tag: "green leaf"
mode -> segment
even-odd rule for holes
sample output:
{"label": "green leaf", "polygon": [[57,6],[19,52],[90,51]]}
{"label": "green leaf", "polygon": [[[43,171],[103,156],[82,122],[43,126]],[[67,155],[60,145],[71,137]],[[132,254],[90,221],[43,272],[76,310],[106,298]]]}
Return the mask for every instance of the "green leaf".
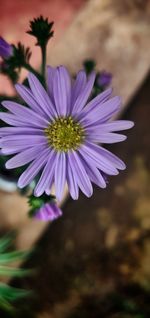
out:
{"label": "green leaf", "polygon": [[8,248],[11,244],[14,236],[13,234],[8,234],[10,235],[7,235],[0,239],[0,253],[1,253],[8,249]]}
{"label": "green leaf", "polygon": [[[32,252],[24,251],[20,251],[6,252],[7,249],[10,248],[15,233],[12,233],[0,239],[0,276],[5,276],[13,278],[14,277],[22,277],[33,274],[35,272],[32,270],[19,268],[15,268],[7,266],[4,266],[7,264],[15,262],[13,261],[25,260],[31,253]],[[33,293],[32,292],[12,287],[3,283],[0,283],[0,308],[7,311],[8,312],[15,314],[15,307],[11,304],[15,301],[21,298],[23,298],[28,296]]]}
{"label": "green leaf", "polygon": [[15,261],[24,260],[30,255],[30,252],[20,251],[13,251],[15,252],[3,253],[5,254],[0,254],[0,265],[5,264],[11,263]]}
{"label": "green leaf", "polygon": [[14,308],[5,298],[1,297],[1,294],[0,297],[0,308],[6,311],[12,312],[14,309]]}
{"label": "green leaf", "polygon": [[22,277],[33,274],[33,270],[24,269],[18,268],[17,269],[9,267],[0,266],[0,276],[16,277]]}
{"label": "green leaf", "polygon": [[13,302],[14,301],[22,298],[27,297],[33,293],[31,291],[27,291],[25,290],[12,287],[6,284],[0,283],[0,297],[2,297],[7,301]]}

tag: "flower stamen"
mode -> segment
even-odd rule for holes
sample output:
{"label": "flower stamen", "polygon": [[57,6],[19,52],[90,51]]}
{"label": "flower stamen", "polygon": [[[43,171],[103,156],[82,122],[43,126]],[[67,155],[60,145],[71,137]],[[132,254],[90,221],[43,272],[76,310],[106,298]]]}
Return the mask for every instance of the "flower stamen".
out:
{"label": "flower stamen", "polygon": [[82,143],[84,141],[85,133],[84,135],[84,130],[80,124],[81,123],[76,122],[71,116],[67,117],[62,117],[58,118],[45,129],[45,133],[47,137],[49,145],[53,147],[55,150],[60,151],[66,152],[70,150],[74,150],[78,148]]}

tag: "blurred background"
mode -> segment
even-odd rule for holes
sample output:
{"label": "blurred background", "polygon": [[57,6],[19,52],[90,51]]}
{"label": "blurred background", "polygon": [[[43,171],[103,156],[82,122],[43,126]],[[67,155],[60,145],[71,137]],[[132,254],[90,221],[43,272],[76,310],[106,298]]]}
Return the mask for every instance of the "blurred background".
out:
{"label": "blurred background", "polygon": [[[55,22],[54,28],[55,34],[48,47],[48,64],[55,65],[65,64],[73,74],[80,69],[86,59],[94,59],[98,70],[105,70],[113,74],[112,85],[114,89],[114,93],[122,96],[123,106],[119,117],[135,121],[135,127],[128,134],[128,139],[122,144],[117,144],[107,148],[125,160],[128,169],[115,178],[110,178],[107,190],[102,190],[95,187],[93,196],[88,200],[82,194],[77,202],[65,196],[62,205],[64,214],[62,218],[51,224],[46,225],[28,218],[27,213],[28,209],[27,200],[19,194],[11,182],[10,187],[0,178],[0,235],[17,230],[15,249],[28,249],[34,247],[36,251],[23,266],[27,268],[35,268],[36,272],[33,276],[9,282],[12,286],[33,290],[34,296],[25,301],[21,301],[17,303],[19,317],[56,318],[131,318],[150,318],[150,185],[150,109],[149,105],[150,95],[150,80],[149,76],[150,58],[150,0],[69,0],[34,0],[30,1],[16,0],[1,1],[0,20],[0,35],[11,43],[16,43],[21,40],[25,45],[29,45],[33,51],[31,62],[33,66],[38,68],[40,61],[40,51],[31,37],[24,32],[28,30],[29,20],[42,14]],[[12,89],[6,78],[0,75],[0,92],[12,94]],[[0,317],[8,317],[3,312]]]}

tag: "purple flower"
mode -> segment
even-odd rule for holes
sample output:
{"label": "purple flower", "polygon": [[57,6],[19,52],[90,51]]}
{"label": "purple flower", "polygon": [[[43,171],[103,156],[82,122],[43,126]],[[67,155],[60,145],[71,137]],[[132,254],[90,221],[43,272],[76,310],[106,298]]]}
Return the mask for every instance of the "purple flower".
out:
{"label": "purple flower", "polygon": [[97,79],[97,83],[98,85],[103,87],[103,86],[105,87],[109,85],[110,85],[110,84],[112,80],[112,74],[108,72],[104,71],[102,72],[101,72]]}
{"label": "purple flower", "polygon": [[45,204],[40,208],[36,211],[34,217],[39,220],[46,221],[52,221],[56,219],[62,215],[62,212],[60,208],[54,203],[47,203]]}
{"label": "purple flower", "polygon": [[12,54],[13,49],[12,45],[11,45],[5,41],[1,36],[0,38],[0,58],[1,56],[4,60],[5,59],[9,58]]}
{"label": "purple flower", "polygon": [[14,127],[6,127],[0,128],[0,145],[4,155],[14,155],[14,157],[8,160],[6,164],[6,169],[13,169],[28,164],[29,165],[19,178],[18,185],[21,189],[29,184],[40,172],[40,177],[35,187],[34,192],[34,196],[41,196],[44,192],[49,195],[53,184],[55,184],[56,199],[61,200],[64,190],[65,184],[67,183],[69,191],[73,199],[78,199],[80,189],[87,197],[91,196],[93,191],[92,182],[103,188],[107,187],[103,174],[112,175],[117,175],[119,170],[125,170],[125,164],[116,156],[97,143],[104,143],[108,144],[120,142],[126,139],[125,135],[114,133],[134,126],[133,122],[124,120],[110,121],[111,119],[120,109],[121,102],[119,97],[111,97],[112,90],[109,89],[100,94],[88,103],[95,79],[95,75],[93,72],[87,79],[85,71],[80,71],[77,75],[76,80],[72,83],[66,67],[61,66],[56,68],[48,67],[47,88],[47,92],[33,73],[28,76],[30,89],[18,83],[15,88],[29,107],[24,106],[11,101],[5,101],[1,104],[10,112],[0,112],[0,119]]}

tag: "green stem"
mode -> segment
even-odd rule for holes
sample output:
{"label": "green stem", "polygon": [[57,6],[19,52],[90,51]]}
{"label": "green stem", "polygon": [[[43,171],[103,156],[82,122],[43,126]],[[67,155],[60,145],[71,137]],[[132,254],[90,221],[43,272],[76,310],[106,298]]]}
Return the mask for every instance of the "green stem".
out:
{"label": "green stem", "polygon": [[31,72],[37,76],[38,78],[40,75],[30,64],[26,63],[23,65],[24,68],[30,72]]}
{"label": "green stem", "polygon": [[41,45],[42,56],[42,60],[41,73],[44,79],[45,77],[46,63],[46,44],[42,46]]}
{"label": "green stem", "polygon": [[44,87],[45,85],[45,78],[31,66],[31,65],[27,63],[23,65],[24,68],[35,75],[39,80]]}

